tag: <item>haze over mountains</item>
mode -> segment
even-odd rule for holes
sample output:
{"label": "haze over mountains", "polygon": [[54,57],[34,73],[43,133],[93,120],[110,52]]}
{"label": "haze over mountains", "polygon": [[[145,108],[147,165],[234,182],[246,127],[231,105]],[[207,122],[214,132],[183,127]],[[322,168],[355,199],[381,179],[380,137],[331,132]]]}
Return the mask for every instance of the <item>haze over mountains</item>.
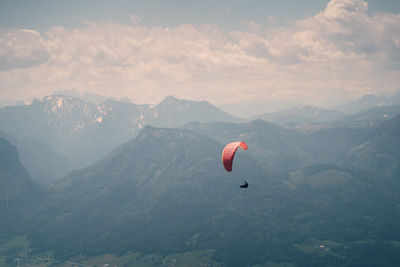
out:
{"label": "haze over mountains", "polygon": [[344,118],[346,114],[338,111],[325,109],[317,108],[310,106],[300,106],[302,105],[292,108],[283,110],[276,112],[270,113],[266,113],[256,116],[252,117],[252,119],[258,118],[274,123],[283,125],[290,123],[315,123],[330,122],[338,120]]}
{"label": "haze over mountains", "polygon": [[[240,122],[244,120],[232,116],[206,102],[198,102],[168,97],[155,106],[145,105],[137,105],[132,103],[107,99],[102,104],[95,104],[72,96],[54,95],[35,101],[31,105],[11,106],[0,109],[0,130],[12,136],[21,154],[22,161],[34,179],[43,182],[49,182],[63,177],[71,170],[87,166],[102,158],[116,147],[136,136],[145,125],[152,125],[158,127],[179,127],[191,121],[204,122],[218,121],[233,122]],[[399,106],[381,106],[347,117],[340,112],[307,106],[298,106],[293,108],[268,114],[264,114],[250,119],[259,118],[277,124],[295,127],[299,125],[321,123],[333,123],[350,127],[368,126],[377,124],[398,114],[400,110]],[[83,95],[88,98],[100,100],[101,96]],[[384,98],[389,102],[396,102],[396,95],[394,99]]]}
{"label": "haze over mountains", "polygon": [[[375,107],[350,116],[337,112],[305,107],[274,113],[275,124],[261,119],[246,121],[229,115],[206,102],[197,102],[169,97],[156,106],[141,105],[113,100],[95,104],[77,98],[57,95],[47,97],[30,105],[0,108],[0,181],[2,193],[0,197],[0,266],[26,265],[49,262],[55,266],[60,266],[67,261],[87,265],[118,263],[127,266],[281,266],[396,266],[400,261],[400,208],[398,204],[400,200],[400,111],[397,106]],[[226,143],[237,140],[246,141],[250,150],[237,152],[232,173],[225,172],[221,162],[221,151]],[[238,187],[246,179],[250,185],[246,191]],[[292,117],[292,110],[303,115]]]}
{"label": "haze over mountains", "polygon": [[356,101],[340,105],[334,106],[332,109],[340,111],[348,114],[352,114],[374,107],[380,107],[385,106],[400,105],[400,92],[397,92],[397,93],[391,96],[384,96],[366,95],[357,100]]}
{"label": "haze over mountains", "polygon": [[[33,158],[29,155],[33,149],[45,159],[42,165],[37,164],[38,170],[26,159],[27,165],[36,179],[45,182],[66,175],[68,171],[86,166],[102,158],[116,147],[136,136],[145,125],[152,125],[162,127],[178,127],[189,121],[224,121],[237,122],[241,120],[231,116],[205,102],[196,102],[169,97],[154,107],[110,100],[98,105],[72,97],[59,95],[46,97],[39,101],[35,101],[30,105],[6,107],[0,110],[0,130],[12,136],[20,145],[23,154],[22,158]],[[48,173],[43,170],[48,168],[46,160],[51,160],[55,164],[48,164],[57,169]],[[36,145],[43,142],[42,147]]]}
{"label": "haze over mountains", "polygon": [[[392,96],[384,96],[366,95],[355,101],[332,107],[331,109],[319,108],[307,105],[296,105],[293,107],[280,110],[275,112],[258,114],[249,118],[252,119],[260,118],[267,121],[282,125],[294,123],[322,123],[341,122],[343,123],[348,122],[346,126],[355,127],[368,126],[368,122],[376,123],[392,117],[398,113],[400,105],[400,93],[397,93]],[[373,118],[367,117],[369,116],[376,116]]]}

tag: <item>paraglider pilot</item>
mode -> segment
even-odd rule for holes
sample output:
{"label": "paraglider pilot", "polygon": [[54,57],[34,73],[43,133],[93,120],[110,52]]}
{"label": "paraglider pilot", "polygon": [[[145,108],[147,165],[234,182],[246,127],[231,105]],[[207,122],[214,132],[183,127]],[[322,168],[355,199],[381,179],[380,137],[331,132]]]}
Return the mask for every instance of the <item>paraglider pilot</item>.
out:
{"label": "paraglider pilot", "polygon": [[239,187],[241,188],[248,188],[248,184],[247,181],[244,181],[244,184]]}

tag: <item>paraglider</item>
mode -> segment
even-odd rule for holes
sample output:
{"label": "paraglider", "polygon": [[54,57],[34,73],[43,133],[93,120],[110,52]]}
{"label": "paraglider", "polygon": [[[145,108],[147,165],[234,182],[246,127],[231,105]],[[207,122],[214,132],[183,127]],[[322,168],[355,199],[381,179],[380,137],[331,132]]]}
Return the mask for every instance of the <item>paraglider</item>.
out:
{"label": "paraglider", "polygon": [[232,171],[232,167],[234,156],[236,152],[236,150],[240,147],[245,150],[249,149],[248,148],[247,144],[244,142],[233,142],[228,144],[227,144],[223,150],[222,155],[222,159],[224,167],[228,172],[231,172]]}
{"label": "paraglider", "polygon": [[[244,142],[232,142],[228,144],[227,144],[223,150],[222,155],[222,159],[223,165],[226,170],[226,171],[231,172],[232,170],[233,160],[236,152],[239,147],[245,150],[249,149],[248,148],[247,144]],[[248,188],[248,184],[245,180],[245,183],[239,188]]]}
{"label": "paraglider", "polygon": [[247,181],[244,181],[244,184],[239,187],[241,188],[248,188],[248,184]]}

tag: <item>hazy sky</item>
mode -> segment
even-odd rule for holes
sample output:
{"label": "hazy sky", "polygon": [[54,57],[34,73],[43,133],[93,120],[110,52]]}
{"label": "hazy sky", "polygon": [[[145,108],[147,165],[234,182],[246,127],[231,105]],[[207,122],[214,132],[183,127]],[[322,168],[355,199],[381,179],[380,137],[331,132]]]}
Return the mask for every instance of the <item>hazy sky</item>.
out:
{"label": "hazy sky", "polygon": [[337,104],[369,93],[380,94],[391,94],[400,89],[400,1],[378,0],[371,1],[355,0],[299,0],[269,1],[265,0],[227,1],[160,0],[156,1],[65,0],[8,1],[0,0],[0,99],[23,99],[40,98],[55,91],[74,89],[82,93],[87,92],[120,98],[126,96],[136,103],[157,103],[168,95],[195,100],[206,100],[216,105],[235,103],[257,103],[277,101],[295,101],[322,106]]}

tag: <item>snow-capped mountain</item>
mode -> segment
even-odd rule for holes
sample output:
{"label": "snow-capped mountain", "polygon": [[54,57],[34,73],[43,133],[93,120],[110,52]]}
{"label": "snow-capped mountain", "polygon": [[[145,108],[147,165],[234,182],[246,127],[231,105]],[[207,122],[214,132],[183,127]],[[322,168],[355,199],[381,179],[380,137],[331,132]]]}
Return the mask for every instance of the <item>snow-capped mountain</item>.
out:
{"label": "snow-capped mountain", "polygon": [[173,97],[168,97],[159,104],[154,106],[146,105],[138,105],[122,101],[108,100],[100,104],[94,104],[74,97],[61,95],[51,95],[35,101],[30,105],[5,107],[0,110],[0,130],[11,135],[19,141],[28,140],[36,140],[51,146],[56,151],[62,154],[66,157],[73,168],[81,168],[101,158],[121,144],[135,137],[145,125],[155,125],[161,127],[178,127],[190,121],[208,122],[217,120],[234,122],[241,120],[227,114],[208,103],[177,99]]}

